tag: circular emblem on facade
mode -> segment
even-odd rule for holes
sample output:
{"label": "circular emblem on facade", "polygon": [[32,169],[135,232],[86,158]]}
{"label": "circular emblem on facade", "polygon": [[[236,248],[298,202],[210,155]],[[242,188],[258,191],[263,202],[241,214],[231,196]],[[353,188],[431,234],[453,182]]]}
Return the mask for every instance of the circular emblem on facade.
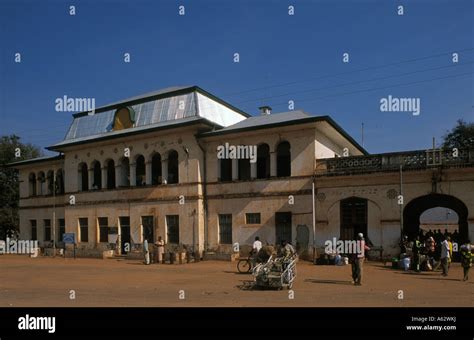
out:
{"label": "circular emblem on facade", "polygon": [[398,193],[397,190],[393,189],[391,189],[387,191],[387,197],[390,199],[394,199],[396,198]]}
{"label": "circular emblem on facade", "polygon": [[326,197],[325,193],[318,193],[317,196],[316,196],[319,201],[323,201],[327,198]]}

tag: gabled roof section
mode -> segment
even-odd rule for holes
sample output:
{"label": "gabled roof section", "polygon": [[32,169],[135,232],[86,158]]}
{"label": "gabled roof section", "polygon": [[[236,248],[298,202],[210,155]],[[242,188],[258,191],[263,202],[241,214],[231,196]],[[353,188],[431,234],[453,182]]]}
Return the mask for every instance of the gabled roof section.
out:
{"label": "gabled roof section", "polygon": [[[59,150],[60,147],[72,144],[89,142],[110,137],[118,137],[132,132],[141,131],[172,125],[187,124],[191,121],[202,119],[207,123],[221,127],[225,127],[236,123],[250,116],[243,111],[218,98],[206,91],[196,86],[186,86],[182,87],[172,87],[130,98],[94,109],[94,113],[82,112],[73,114],[74,119],[63,141],[47,148],[51,150]],[[133,112],[133,126],[118,131],[113,129],[117,110],[128,107],[129,112]]]}
{"label": "gabled roof section", "polygon": [[250,117],[235,124],[226,127],[219,130],[205,133],[201,134],[204,136],[211,135],[217,135],[240,131],[248,129],[262,128],[270,126],[277,124],[287,125],[294,121],[298,121],[304,119],[311,118],[312,116],[300,110],[295,110],[297,111],[293,111],[278,113],[255,116]]}
{"label": "gabled roof section", "polygon": [[222,135],[250,131],[295,125],[319,122],[323,122],[327,124],[327,126],[335,130],[341,136],[349,142],[362,153],[366,155],[369,153],[329,116],[312,116],[305,112],[300,110],[293,111],[255,116],[251,117],[232,125],[213,131],[205,132],[199,135],[203,137],[217,136]]}

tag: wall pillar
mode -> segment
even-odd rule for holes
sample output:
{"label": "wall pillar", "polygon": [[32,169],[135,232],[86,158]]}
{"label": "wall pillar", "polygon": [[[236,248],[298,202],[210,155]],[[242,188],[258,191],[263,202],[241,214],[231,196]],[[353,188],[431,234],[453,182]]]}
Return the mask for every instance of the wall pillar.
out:
{"label": "wall pillar", "polygon": [[108,179],[107,172],[107,166],[106,168],[105,166],[101,168],[101,182],[102,189],[107,188],[107,183]]}
{"label": "wall pillar", "polygon": [[232,180],[238,180],[238,159],[232,159]]}
{"label": "wall pillar", "polygon": [[121,166],[119,165],[115,165],[115,187],[117,188],[122,185]]}
{"label": "wall pillar", "polygon": [[93,167],[88,169],[88,188],[89,190],[93,190],[94,174],[94,169]]}
{"label": "wall pillar", "polygon": [[162,184],[167,184],[168,180],[168,159],[162,159]]}
{"label": "wall pillar", "polygon": [[253,162],[255,163],[250,162],[250,175],[251,179],[256,179],[257,177],[257,162]]}
{"label": "wall pillar", "polygon": [[277,153],[276,151],[272,151],[271,153],[270,151],[270,176],[272,177],[276,177],[277,175]]}
{"label": "wall pillar", "polygon": [[146,175],[146,185],[152,185],[152,163],[151,161],[147,161],[145,164],[146,171],[145,169]]}
{"label": "wall pillar", "polygon": [[130,163],[130,186],[136,186],[136,163]]}

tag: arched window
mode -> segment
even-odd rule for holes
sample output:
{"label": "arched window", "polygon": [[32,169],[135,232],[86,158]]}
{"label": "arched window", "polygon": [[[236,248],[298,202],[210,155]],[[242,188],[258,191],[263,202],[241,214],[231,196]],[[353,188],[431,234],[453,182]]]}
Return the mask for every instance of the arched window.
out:
{"label": "arched window", "polygon": [[107,174],[107,189],[113,189],[116,187],[115,168],[115,164],[114,160],[111,159],[106,162]]}
{"label": "arched window", "polygon": [[220,172],[220,179],[218,179],[222,182],[231,181],[232,179],[232,159],[221,159],[219,160]]}
{"label": "arched window", "polygon": [[168,184],[180,183],[179,182],[179,166],[178,153],[174,150],[173,150],[169,152],[168,159]]}
{"label": "arched window", "polygon": [[92,188],[95,190],[99,190],[103,187],[102,186],[101,165],[99,161],[95,161],[92,163],[93,173],[93,179]]}
{"label": "arched window", "polygon": [[136,166],[136,186],[142,186],[146,185],[146,174],[145,161],[144,156],[140,155],[136,157],[136,162],[135,160]]}
{"label": "arched window", "polygon": [[266,144],[262,144],[258,146],[257,151],[257,177],[258,179],[269,178],[270,176],[270,150],[268,145]]}
{"label": "arched window", "polygon": [[52,195],[53,193],[55,183],[54,178],[54,172],[53,170],[49,170],[47,173],[47,195]]}
{"label": "arched window", "polygon": [[155,153],[152,158],[152,184],[154,185],[158,185],[162,183],[162,173],[161,156],[159,153]]}
{"label": "arched window", "polygon": [[37,178],[38,188],[38,195],[44,195],[45,193],[45,181],[46,183],[45,175],[43,171],[40,171],[38,174]]}
{"label": "arched window", "polygon": [[56,172],[56,184],[55,191],[56,189],[56,194],[64,194],[64,180],[63,171],[62,169],[58,169]]}
{"label": "arched window", "polygon": [[130,186],[130,165],[129,158],[125,157],[124,156],[121,160],[120,164],[121,168],[121,176],[120,185],[123,186]]}
{"label": "arched window", "polygon": [[86,163],[80,163],[78,167],[78,189],[81,191],[88,191],[88,168]]}
{"label": "arched window", "polygon": [[36,196],[37,194],[37,188],[36,177],[35,173],[30,173],[29,176],[29,196]]}
{"label": "arched window", "polygon": [[280,143],[277,148],[277,176],[280,177],[284,177],[291,176],[291,160],[290,145],[289,143],[285,141]]}
{"label": "arched window", "polygon": [[238,162],[238,179],[241,180],[250,180],[250,159],[239,159]]}

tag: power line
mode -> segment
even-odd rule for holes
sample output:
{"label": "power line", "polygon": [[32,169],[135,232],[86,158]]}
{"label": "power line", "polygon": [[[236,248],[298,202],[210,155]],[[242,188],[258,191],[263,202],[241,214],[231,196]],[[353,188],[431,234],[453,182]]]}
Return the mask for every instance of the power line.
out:
{"label": "power line", "polygon": [[270,89],[271,88],[281,87],[285,86],[292,85],[313,80],[335,77],[365,71],[383,68],[424,60],[430,59],[450,54],[474,50],[474,48],[464,48],[464,49],[447,52],[416,58],[409,59],[397,62],[375,66],[367,67],[350,71],[343,72],[334,74],[328,74],[320,76],[311,77],[306,79],[278,84],[269,86],[255,88],[242,91],[225,94],[223,95],[231,96],[251,92]]}
{"label": "power line", "polygon": [[[348,92],[329,95],[314,98],[298,100],[295,99],[295,102],[310,102],[315,100],[333,97],[343,96],[345,95],[359,93],[375,91],[385,89],[402,86],[407,86],[427,82],[446,79],[466,76],[474,74],[474,72],[467,73],[463,73],[455,75],[447,76],[424,80],[405,83],[395,84],[383,87],[379,87],[370,89],[359,90]],[[286,105],[289,103],[285,102],[286,103],[278,103],[275,105]]]}
{"label": "power line", "polygon": [[[358,84],[366,82],[370,82],[392,78],[401,77],[418,73],[427,72],[431,71],[462,66],[469,65],[473,65],[474,61],[470,61],[465,63],[437,67],[397,74],[369,79],[362,80],[346,83],[339,84],[331,86],[323,87],[312,89],[291,92],[283,94],[280,94],[272,96],[266,96],[264,99],[272,98],[283,97],[291,95],[314,92],[329,89],[341,87]],[[262,100],[263,98],[256,98],[254,99],[250,99],[236,102],[236,103],[257,102]]]}

